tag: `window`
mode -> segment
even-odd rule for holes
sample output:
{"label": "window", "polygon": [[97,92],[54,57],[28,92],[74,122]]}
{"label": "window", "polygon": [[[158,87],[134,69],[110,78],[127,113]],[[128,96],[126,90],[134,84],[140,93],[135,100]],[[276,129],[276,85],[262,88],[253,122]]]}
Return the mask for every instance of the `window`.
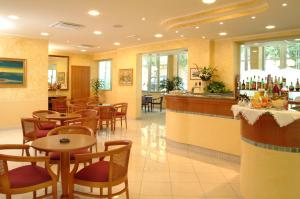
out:
{"label": "window", "polygon": [[150,92],[160,92],[160,82],[167,79],[171,79],[176,76],[182,77],[183,83],[183,88],[187,90],[188,78],[187,51],[182,50],[180,51],[167,53],[169,52],[162,53],[144,54],[142,57],[142,90]]}
{"label": "window", "polygon": [[110,60],[102,60],[98,62],[99,72],[99,77],[100,81],[103,81],[104,85],[103,90],[111,90],[112,88],[111,75],[112,65],[112,61]]}

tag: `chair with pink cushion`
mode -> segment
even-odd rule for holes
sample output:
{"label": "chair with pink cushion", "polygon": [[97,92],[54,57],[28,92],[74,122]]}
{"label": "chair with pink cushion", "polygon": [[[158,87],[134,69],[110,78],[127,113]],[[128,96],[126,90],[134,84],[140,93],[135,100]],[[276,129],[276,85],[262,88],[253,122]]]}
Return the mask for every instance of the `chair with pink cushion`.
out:
{"label": "chair with pink cushion", "polygon": [[[54,128],[58,126],[53,122],[46,118],[47,115],[52,114],[59,114],[59,112],[48,110],[37,110],[39,111],[34,111],[32,114],[33,118],[36,118],[45,122],[41,123],[39,127],[39,129],[49,130]],[[45,121],[50,121],[49,123],[48,123]],[[55,121],[56,123],[58,122],[56,121]]]}
{"label": "chair with pink cushion", "polygon": [[[53,199],[57,199],[57,177],[51,170],[49,164],[49,157],[30,157],[29,150],[30,146],[26,145],[11,145],[8,144],[4,145],[0,145],[0,150],[21,150],[26,151],[26,157],[22,156],[17,156],[2,154],[0,154],[0,193],[6,195],[6,199],[11,199],[11,196],[15,194],[21,194],[31,192],[33,192],[33,198],[40,198],[48,196],[52,196]],[[21,166],[16,168],[10,169],[10,162],[20,162],[25,164]],[[40,189],[45,189],[45,195],[37,197],[36,191]],[[50,194],[47,193],[47,188],[52,185],[52,193]],[[44,166],[37,166],[37,163],[43,163]]]}
{"label": "chair with pink cushion", "polygon": [[[56,127],[56,122],[54,121],[46,121],[40,120],[36,118],[22,118],[21,120],[23,135],[23,144],[30,142],[38,138],[44,137],[47,136],[48,132],[55,127]],[[22,151],[22,156],[24,153],[24,151]]]}
{"label": "chair with pink cushion", "polygon": [[[129,199],[128,182],[128,178],[127,176],[130,153],[132,142],[128,140],[122,140],[118,141],[111,141],[105,142],[105,151],[99,153],[87,154],[75,155],[75,164],[73,169],[70,175],[69,187],[71,199],[76,194],[81,195],[89,197],[106,198],[112,198],[122,193],[126,192],[126,198]],[[82,192],[74,190],[74,185],[77,185],[91,187],[100,188],[100,195],[97,195],[85,192]],[[92,160],[92,159],[96,159],[97,161],[79,170],[78,169],[80,163]],[[113,187],[124,183],[125,187],[119,191],[113,193]],[[103,194],[103,188],[107,189],[107,194]],[[110,146],[113,149],[109,150]]]}

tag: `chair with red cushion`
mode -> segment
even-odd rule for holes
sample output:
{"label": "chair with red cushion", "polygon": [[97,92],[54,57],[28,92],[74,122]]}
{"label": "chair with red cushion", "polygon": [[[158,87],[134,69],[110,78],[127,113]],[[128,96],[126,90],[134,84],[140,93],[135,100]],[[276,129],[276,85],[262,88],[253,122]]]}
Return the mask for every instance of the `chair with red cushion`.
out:
{"label": "chair with red cushion", "polygon": [[[51,130],[48,132],[47,136],[51,136],[61,134],[81,134],[86,135],[93,136],[93,130],[88,127],[82,126],[62,126]],[[57,173],[59,176],[60,171],[60,167],[59,169],[60,163],[60,153],[58,152],[50,152],[46,154],[50,157],[50,164],[57,164]],[[83,149],[82,149],[71,152],[70,159],[71,163],[74,163],[74,158],[75,154],[81,154],[90,153],[91,151],[91,147]]]}
{"label": "chair with red cushion", "polygon": [[[21,120],[23,136],[23,144],[30,142],[38,138],[44,137],[47,136],[48,132],[52,129],[56,127],[56,122],[54,121],[46,121],[40,120],[36,118],[22,118]],[[22,151],[22,156],[24,152],[25,151]]]}
{"label": "chair with red cushion", "polygon": [[128,103],[116,103],[118,104],[114,104],[113,106],[116,110],[116,112],[115,117],[117,121],[118,118],[121,122],[121,128],[122,126],[122,122],[124,119],[126,127],[127,130],[127,115]]}
{"label": "chair with red cushion", "polygon": [[[128,184],[128,178],[127,176],[129,159],[132,142],[128,140],[122,140],[118,141],[111,141],[105,142],[105,151],[99,153],[87,154],[75,155],[75,164],[73,169],[70,175],[69,187],[71,199],[75,193],[76,194],[90,197],[105,198],[111,198],[120,194],[126,191],[126,198],[129,199]],[[100,195],[97,195],[85,192],[75,191],[74,188],[75,183],[76,185],[100,188]],[[97,159],[96,162],[89,165],[78,171],[78,168],[80,163],[88,161],[93,159]],[[126,186],[121,190],[117,192],[113,193],[112,187],[125,183],[123,184]],[[103,194],[103,188],[107,188],[107,194]],[[110,146],[113,149],[108,150]]]}
{"label": "chair with red cushion", "polygon": [[51,100],[52,106],[52,110],[55,111],[62,113],[64,113],[68,112],[67,100],[64,98],[55,98],[57,99],[53,99]]}
{"label": "chair with red cushion", "polygon": [[[5,194],[7,199],[11,199],[11,195],[17,194],[21,194],[29,192],[33,192],[33,198],[37,198],[36,191],[40,189],[45,189],[45,196],[39,196],[39,198],[53,195],[52,196],[53,199],[57,199],[57,177],[51,170],[49,164],[49,157],[30,157],[29,150],[30,146],[26,145],[11,145],[8,144],[4,145],[0,145],[0,150],[25,150],[27,157],[0,154],[0,193]],[[9,162],[14,162],[31,163],[9,170]],[[50,194],[47,193],[47,188],[52,185],[52,193]],[[44,167],[38,166],[37,167],[37,163],[44,163]]]}
{"label": "chair with red cushion", "polygon": [[[47,115],[52,114],[59,114],[59,112],[48,110],[37,110],[39,111],[34,111],[32,114],[33,118],[36,118],[45,122],[41,123],[39,127],[39,129],[48,130],[50,130],[56,127],[57,125],[53,122],[46,118]],[[48,123],[45,121],[50,121],[49,123]],[[57,122],[56,120],[55,122]]]}
{"label": "chair with red cushion", "polygon": [[[98,110],[99,120],[99,128],[102,129],[104,124],[105,125],[106,125],[108,128],[110,124],[111,131],[113,131],[114,133],[115,127],[115,119],[116,111],[114,107],[112,106],[99,106],[94,109]],[[105,121],[105,124],[104,123]]]}

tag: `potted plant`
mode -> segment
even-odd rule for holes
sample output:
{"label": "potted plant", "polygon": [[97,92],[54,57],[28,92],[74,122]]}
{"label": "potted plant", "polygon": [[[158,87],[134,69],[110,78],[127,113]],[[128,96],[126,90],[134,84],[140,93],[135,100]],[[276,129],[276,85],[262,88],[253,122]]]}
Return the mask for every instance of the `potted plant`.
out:
{"label": "potted plant", "polygon": [[93,79],[91,81],[91,86],[93,94],[97,101],[99,100],[99,90],[103,89],[104,87],[104,81],[97,78]]}
{"label": "potted plant", "polygon": [[169,91],[176,90],[182,90],[183,88],[183,83],[182,78],[181,78],[177,76],[170,79],[165,79],[161,81],[160,80],[160,84],[159,86],[162,91],[167,91],[165,92],[169,93]]}
{"label": "potted plant", "polygon": [[216,73],[217,69],[210,66],[199,67],[197,64],[194,64],[199,72],[199,76],[202,81],[210,81],[213,77],[214,75],[215,77],[215,71]]}

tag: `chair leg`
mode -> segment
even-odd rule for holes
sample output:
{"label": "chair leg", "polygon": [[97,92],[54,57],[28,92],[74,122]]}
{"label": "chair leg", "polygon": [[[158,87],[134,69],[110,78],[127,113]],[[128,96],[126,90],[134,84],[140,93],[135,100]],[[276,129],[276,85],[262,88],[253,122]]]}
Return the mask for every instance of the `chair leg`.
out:
{"label": "chair leg", "polygon": [[33,191],[33,199],[36,199],[37,198],[36,191]]}
{"label": "chair leg", "polygon": [[6,199],[11,199],[11,195],[10,194],[6,194]]}
{"label": "chair leg", "polygon": [[74,197],[74,185],[72,180],[69,180],[69,199],[73,199]]}
{"label": "chair leg", "polygon": [[125,116],[125,120],[126,130],[127,128],[127,116]]}
{"label": "chair leg", "polygon": [[129,199],[129,191],[128,184],[128,180],[126,180],[125,183],[126,195],[126,199]]}
{"label": "chair leg", "polygon": [[160,104],[160,112],[162,112],[162,104]]}
{"label": "chair leg", "polygon": [[112,199],[112,187],[108,187],[108,199]]}
{"label": "chair leg", "polygon": [[122,117],[120,118],[121,122],[121,129],[122,127]]}
{"label": "chair leg", "polygon": [[49,194],[48,193],[48,187],[46,187],[45,190],[45,195]]}
{"label": "chair leg", "polygon": [[[22,157],[24,154],[24,149],[22,149]],[[23,138],[23,146],[25,144],[25,140]]]}
{"label": "chair leg", "polygon": [[58,163],[57,166],[57,170],[58,182],[60,178],[60,163]]}
{"label": "chair leg", "polygon": [[52,188],[52,193],[53,199],[57,199],[57,183],[55,183],[57,182],[53,183]]}
{"label": "chair leg", "polygon": [[103,188],[100,188],[100,196],[104,195],[103,194]]}

